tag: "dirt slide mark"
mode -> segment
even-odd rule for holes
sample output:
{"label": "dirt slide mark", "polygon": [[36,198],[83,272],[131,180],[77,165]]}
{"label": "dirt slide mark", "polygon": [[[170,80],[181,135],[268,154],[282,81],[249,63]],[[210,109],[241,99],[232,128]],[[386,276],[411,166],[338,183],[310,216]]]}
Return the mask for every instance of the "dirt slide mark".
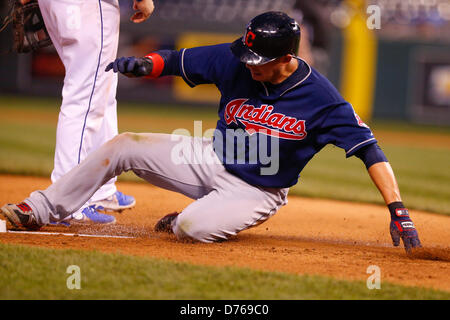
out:
{"label": "dirt slide mark", "polygon": [[[166,213],[180,210],[193,201],[186,197],[145,184],[122,183],[118,184],[122,191],[134,195],[137,200],[137,207],[116,215],[117,224],[112,226],[45,227],[45,231],[133,235],[136,239],[120,239],[14,234],[0,234],[0,242],[52,248],[68,248],[127,254],[148,257],[156,257],[202,265],[247,267],[259,270],[287,272],[297,274],[311,274],[331,276],[340,279],[366,281],[368,265],[378,265],[381,269],[382,280],[404,285],[427,287],[450,291],[449,262],[433,260],[433,255],[423,255],[415,259],[408,258],[403,249],[392,247],[388,231],[389,217],[387,210],[381,206],[325,200],[290,197],[288,205],[267,222],[257,227],[243,232],[228,242],[212,244],[192,243],[180,243],[171,235],[154,233],[152,229],[157,220]],[[428,248],[448,252],[450,217],[412,210],[411,214],[419,231],[422,243]],[[47,187],[50,180],[36,177],[0,176],[0,203],[21,201],[34,190]]]}

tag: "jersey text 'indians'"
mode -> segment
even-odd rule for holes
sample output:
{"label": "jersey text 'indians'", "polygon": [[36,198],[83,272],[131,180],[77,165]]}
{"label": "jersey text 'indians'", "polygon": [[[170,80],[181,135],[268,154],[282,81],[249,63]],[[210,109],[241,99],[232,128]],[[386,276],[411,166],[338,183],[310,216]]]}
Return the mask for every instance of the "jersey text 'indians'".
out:
{"label": "jersey text 'indians'", "polygon": [[262,104],[259,108],[249,104],[244,104],[249,100],[244,98],[231,100],[225,107],[224,116],[227,126],[233,122],[237,124],[237,119],[245,126],[245,130],[251,134],[252,133],[256,132],[291,140],[303,140],[307,134],[304,120],[299,120],[294,117],[290,117],[280,113],[273,113],[273,105]]}

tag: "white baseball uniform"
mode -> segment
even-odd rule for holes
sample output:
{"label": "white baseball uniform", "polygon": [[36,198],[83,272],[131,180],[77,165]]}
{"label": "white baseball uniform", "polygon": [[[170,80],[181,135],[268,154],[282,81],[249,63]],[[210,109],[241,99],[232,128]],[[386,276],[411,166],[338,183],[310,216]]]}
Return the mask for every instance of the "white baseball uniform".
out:
{"label": "white baseball uniform", "polygon": [[[116,102],[117,74],[103,72],[106,65],[116,57],[117,53],[119,35],[120,15],[118,0],[38,0],[45,24],[57,52],[65,67],[66,72],[62,94],[62,102],[57,126],[54,168],[51,177],[53,183],[80,163],[90,153],[118,134]],[[114,194],[116,190],[115,183],[116,178],[111,178],[92,196],[91,201],[96,201],[104,199]]]}

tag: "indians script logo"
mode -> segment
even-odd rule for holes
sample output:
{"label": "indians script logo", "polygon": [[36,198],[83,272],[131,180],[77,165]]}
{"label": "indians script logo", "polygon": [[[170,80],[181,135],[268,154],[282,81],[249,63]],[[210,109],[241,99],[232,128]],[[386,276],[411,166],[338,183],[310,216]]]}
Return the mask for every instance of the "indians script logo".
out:
{"label": "indians script logo", "polygon": [[307,134],[305,126],[305,121],[279,113],[273,113],[274,106],[265,104],[258,107],[244,103],[249,100],[244,98],[231,100],[226,106],[224,113],[225,120],[227,124],[236,123],[238,121],[244,125],[245,131],[251,135],[255,133],[259,133],[263,134],[291,140],[303,140]]}

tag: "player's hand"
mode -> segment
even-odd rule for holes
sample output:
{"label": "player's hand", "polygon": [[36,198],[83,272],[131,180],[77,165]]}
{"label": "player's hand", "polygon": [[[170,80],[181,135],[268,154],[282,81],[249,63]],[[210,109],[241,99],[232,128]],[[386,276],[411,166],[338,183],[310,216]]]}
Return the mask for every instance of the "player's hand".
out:
{"label": "player's hand", "polygon": [[149,17],[152,13],[154,9],[154,5],[153,0],[134,0],[133,3],[133,9],[136,11],[130,19],[135,23],[140,23],[148,19]]}
{"label": "player's hand", "polygon": [[398,208],[391,213],[390,232],[394,246],[400,246],[400,238],[403,242],[404,246],[407,253],[410,253],[413,248],[421,247],[421,243],[418,236],[418,233],[412,221],[409,216],[408,210],[405,208]]}
{"label": "player's hand", "polygon": [[30,2],[32,0],[20,0],[19,2],[23,5],[24,5]]}
{"label": "player's hand", "polygon": [[140,77],[149,75],[152,71],[153,67],[153,63],[151,59],[145,57],[141,58],[131,57],[121,57],[112,62],[106,67],[105,71],[107,72],[111,70],[116,73],[119,72],[123,74],[128,77]]}

